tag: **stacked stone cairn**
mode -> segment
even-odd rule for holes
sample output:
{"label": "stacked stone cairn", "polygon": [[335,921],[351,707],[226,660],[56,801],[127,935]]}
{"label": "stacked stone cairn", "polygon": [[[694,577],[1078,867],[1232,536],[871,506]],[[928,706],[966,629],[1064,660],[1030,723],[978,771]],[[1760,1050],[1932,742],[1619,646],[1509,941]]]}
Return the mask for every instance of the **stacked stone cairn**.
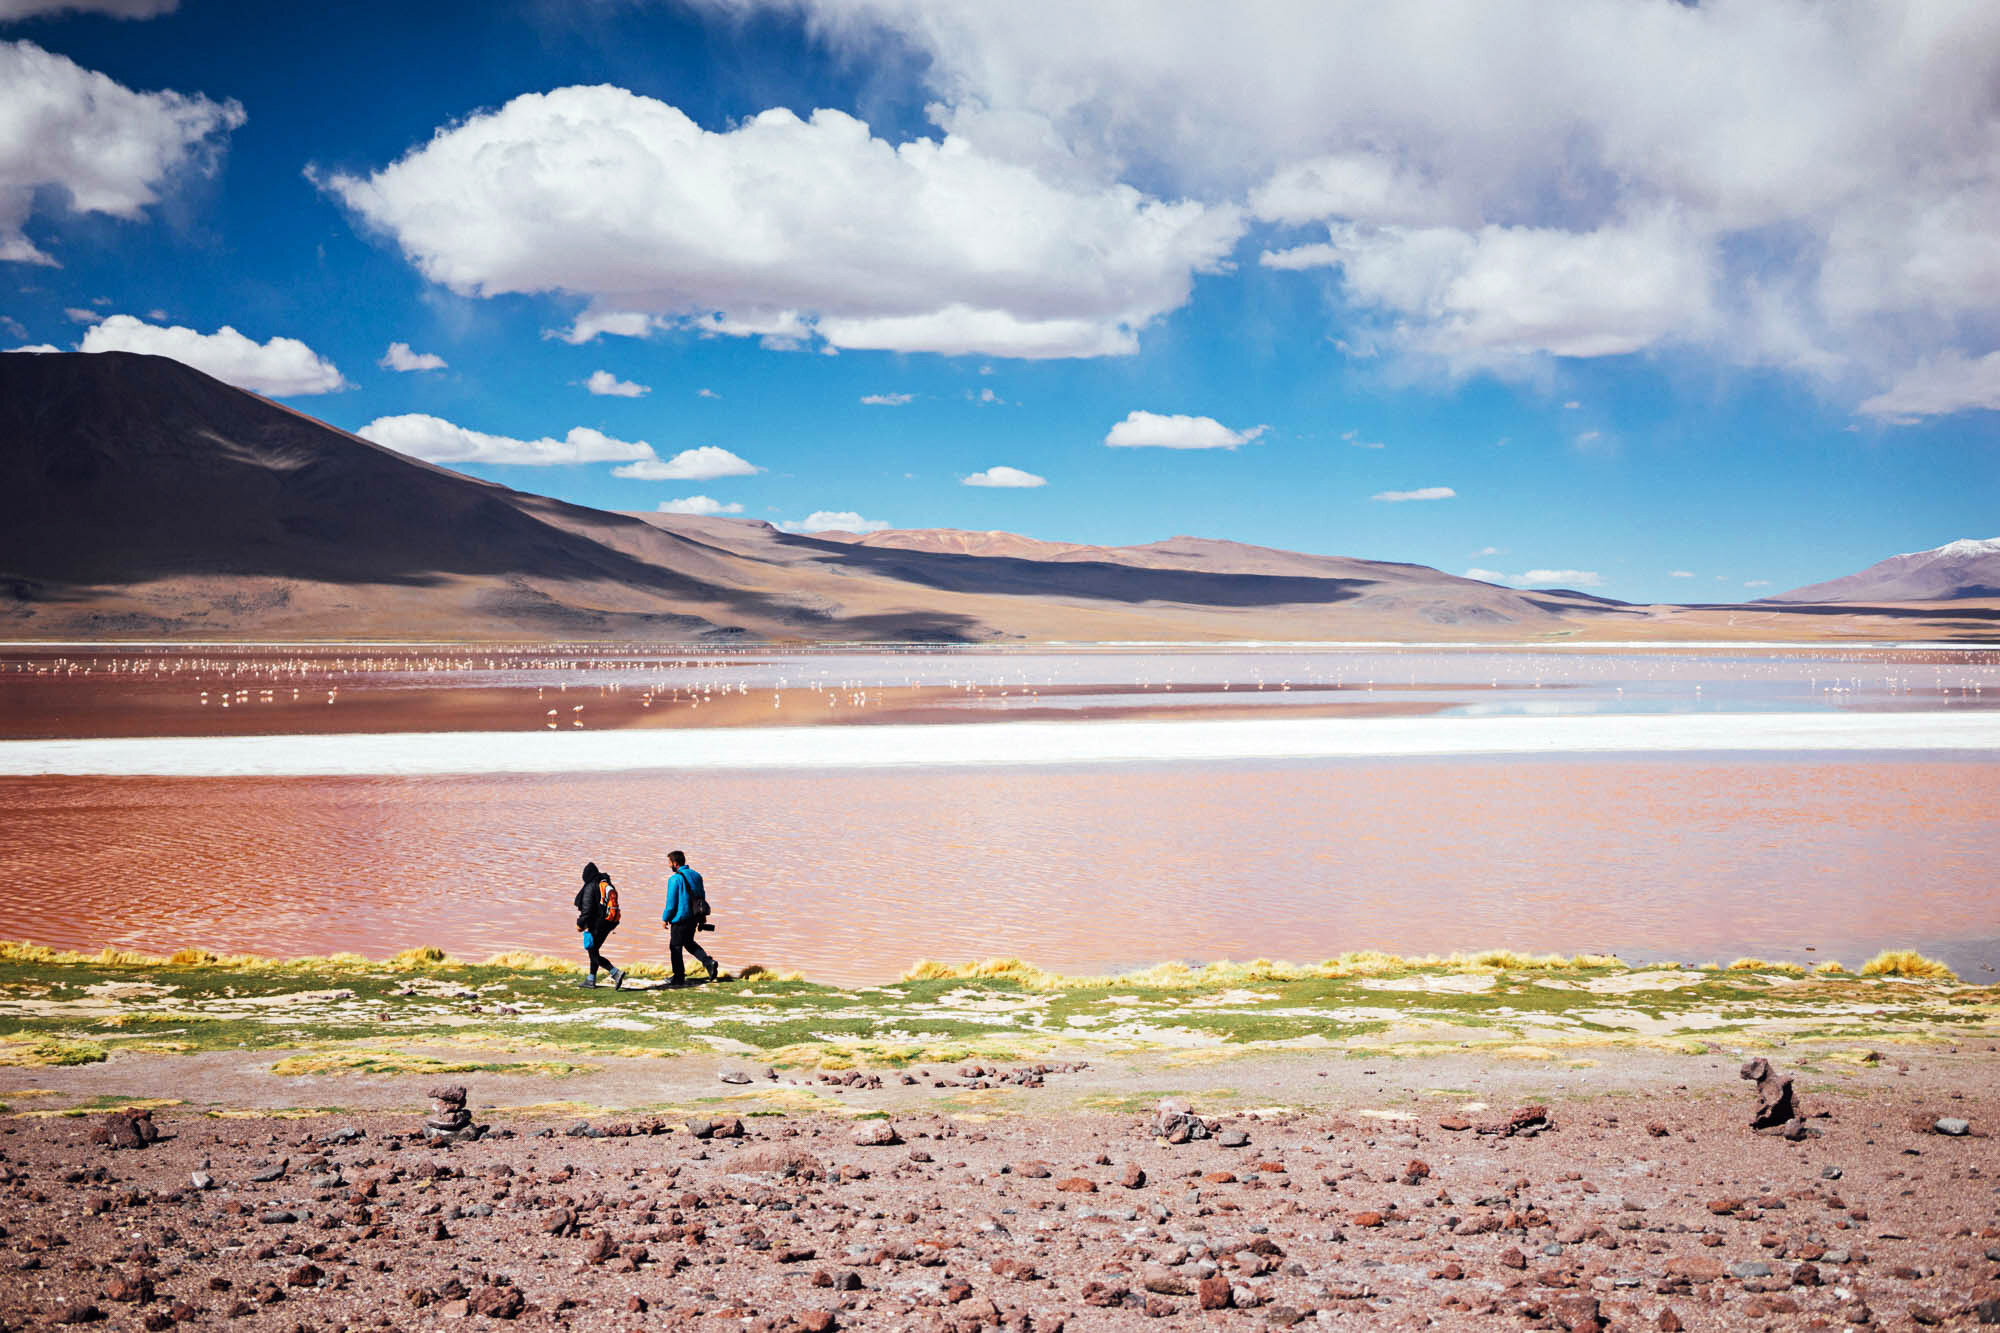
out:
{"label": "stacked stone cairn", "polygon": [[449,1142],[480,1137],[485,1127],[473,1125],[471,1115],[466,1106],[467,1090],[461,1085],[433,1087],[428,1094],[432,1101],[432,1112],[423,1122],[423,1133],[432,1142]]}

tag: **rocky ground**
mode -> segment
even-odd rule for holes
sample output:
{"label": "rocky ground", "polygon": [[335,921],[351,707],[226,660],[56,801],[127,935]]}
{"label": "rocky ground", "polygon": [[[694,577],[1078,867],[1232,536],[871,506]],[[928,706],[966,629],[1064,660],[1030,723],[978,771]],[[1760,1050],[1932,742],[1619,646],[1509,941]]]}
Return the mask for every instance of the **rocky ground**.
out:
{"label": "rocky ground", "polygon": [[[1831,1092],[1801,1088],[1794,1139],[1751,1132],[1759,1092],[1707,1059],[1602,1092],[1594,1069],[1538,1108],[1414,1095],[1385,1101],[1337,1063],[1309,1109],[1027,1113],[975,1121],[927,1103],[928,1085],[889,1080],[882,1109],[859,1119],[821,1113],[594,1117],[481,1116],[481,1083],[467,1079],[477,1138],[428,1143],[420,1110],[278,1120],[174,1108],[0,1120],[0,1325],[303,1330],[482,1327],[502,1322],[611,1329],[1127,1329],[1162,1325],[1249,1329],[1317,1321],[1359,1328],[1757,1328],[2000,1323],[2000,1159],[1985,1131],[2000,1123],[2000,1060],[1985,1050],[1935,1054]],[[1010,1069],[923,1071],[956,1086],[1024,1077]],[[1049,1070],[1045,1081],[1088,1087],[1092,1070]]]}

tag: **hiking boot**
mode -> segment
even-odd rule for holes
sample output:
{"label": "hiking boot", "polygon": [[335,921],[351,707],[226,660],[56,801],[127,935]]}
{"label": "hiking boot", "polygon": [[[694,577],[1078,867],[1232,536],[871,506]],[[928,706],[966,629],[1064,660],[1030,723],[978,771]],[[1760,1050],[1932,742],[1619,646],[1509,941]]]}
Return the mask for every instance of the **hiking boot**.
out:
{"label": "hiking boot", "polygon": [[711,960],[706,969],[708,980],[712,982],[717,980],[720,974],[719,966]]}
{"label": "hiking boot", "polygon": [[614,989],[622,990],[623,984],[626,978],[626,974],[623,970],[613,967],[610,972],[613,982]]}
{"label": "hiking boot", "polygon": [[666,982],[666,988],[673,989],[683,989],[688,988],[689,982],[684,978],[676,978]]}
{"label": "hiking boot", "polygon": [[594,974],[580,980],[576,983],[579,987],[586,988],[596,988],[598,983]]}

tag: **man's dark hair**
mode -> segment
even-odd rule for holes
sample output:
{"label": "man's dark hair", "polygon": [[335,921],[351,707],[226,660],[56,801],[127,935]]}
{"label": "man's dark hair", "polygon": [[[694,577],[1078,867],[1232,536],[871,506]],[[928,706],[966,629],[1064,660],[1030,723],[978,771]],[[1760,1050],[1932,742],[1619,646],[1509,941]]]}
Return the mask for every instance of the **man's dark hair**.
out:
{"label": "man's dark hair", "polygon": [[677,867],[685,864],[686,858],[683,852],[679,850],[673,850],[668,853],[669,862]]}

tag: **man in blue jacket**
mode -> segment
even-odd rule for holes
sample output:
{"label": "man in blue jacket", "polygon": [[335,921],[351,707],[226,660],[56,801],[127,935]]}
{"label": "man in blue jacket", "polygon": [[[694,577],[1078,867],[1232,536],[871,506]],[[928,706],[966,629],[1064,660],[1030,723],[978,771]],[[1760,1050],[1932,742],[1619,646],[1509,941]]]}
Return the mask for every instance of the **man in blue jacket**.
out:
{"label": "man in blue jacket", "polygon": [[697,928],[706,912],[705,891],[701,875],[687,863],[683,851],[675,850],[669,853],[669,862],[674,868],[670,876],[662,924],[669,932],[669,946],[672,971],[671,986],[677,988],[686,986],[683,951],[691,952],[705,968],[710,982],[719,977],[719,965],[695,940]]}

